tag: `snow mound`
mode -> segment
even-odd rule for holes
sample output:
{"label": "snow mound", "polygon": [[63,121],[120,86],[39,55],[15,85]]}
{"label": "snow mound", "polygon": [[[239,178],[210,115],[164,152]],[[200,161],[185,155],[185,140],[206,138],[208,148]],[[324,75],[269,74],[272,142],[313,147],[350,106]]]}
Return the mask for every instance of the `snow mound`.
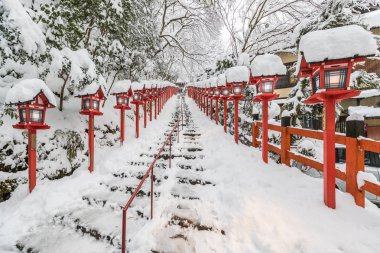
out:
{"label": "snow mound", "polygon": [[359,114],[363,116],[364,117],[380,117],[380,108],[376,108],[371,106],[350,106],[348,109],[349,116],[350,115]]}
{"label": "snow mound", "polygon": [[377,51],[377,43],[372,33],[357,25],[350,25],[331,29],[315,31],[305,34],[307,35],[302,36],[299,47],[300,52],[304,55],[306,61],[309,63],[321,62],[327,60],[334,60],[362,56],[368,56],[375,55]]}
{"label": "snow mound", "polygon": [[133,91],[142,90],[144,88],[144,84],[137,82],[132,82],[131,86]]}
{"label": "snow mound", "polygon": [[248,68],[244,66],[237,66],[235,67],[234,67],[227,69],[225,73],[226,77],[226,81],[229,83],[234,82],[248,82],[250,77],[250,72]]}
{"label": "snow mound", "polygon": [[375,176],[371,173],[360,171],[359,171],[357,175],[357,181],[358,187],[359,189],[364,186],[365,182],[366,181],[367,181],[380,186],[380,183]]}
{"label": "snow mound", "polygon": [[218,86],[218,78],[217,77],[213,77],[209,79],[210,87],[213,87],[214,88]]}
{"label": "snow mound", "polygon": [[15,86],[8,91],[5,101],[5,104],[14,104],[28,102],[32,101],[42,92],[45,96],[51,105],[56,106],[56,102],[55,97],[51,90],[47,86],[43,80],[37,79],[24,79],[16,84]]}
{"label": "snow mound", "polygon": [[352,113],[350,116],[347,117],[346,121],[364,121],[364,116],[361,114],[357,112]]}
{"label": "snow mound", "polygon": [[276,55],[268,54],[264,54],[266,55],[260,55],[255,58],[252,63],[251,70],[252,75],[256,77],[259,76],[269,76],[282,75],[286,75],[287,70],[280,57]]}
{"label": "snow mound", "polygon": [[[30,55],[36,52],[40,51],[44,52],[46,49],[45,41],[45,37],[42,31],[38,25],[34,22],[25,10],[19,0],[1,0],[0,4],[4,9],[7,14],[8,11],[8,17],[4,16],[1,12],[2,18],[8,19],[8,21],[11,25],[10,26],[20,32],[20,39],[23,45],[23,49]],[[4,45],[0,45],[2,49]]]}
{"label": "snow mound", "polygon": [[93,95],[97,93],[99,89],[101,89],[105,97],[106,93],[106,92],[103,86],[97,82],[94,82],[84,88],[83,90],[77,93],[77,96],[80,96]]}
{"label": "snow mound", "polygon": [[291,116],[291,112],[287,110],[285,110],[281,113],[281,117],[290,117]]}
{"label": "snow mound", "polygon": [[112,94],[127,93],[131,87],[131,81],[129,80],[119,80],[121,81],[117,81],[113,86],[112,90]]}
{"label": "snow mound", "polygon": [[377,28],[379,28],[380,26],[380,10],[375,10],[377,11],[368,12],[370,13],[363,14],[362,19],[362,23],[368,27],[368,29]]}
{"label": "snow mound", "polygon": [[237,66],[245,66],[249,67],[250,65],[250,58],[249,54],[245,53],[241,53],[238,58],[237,62]]}

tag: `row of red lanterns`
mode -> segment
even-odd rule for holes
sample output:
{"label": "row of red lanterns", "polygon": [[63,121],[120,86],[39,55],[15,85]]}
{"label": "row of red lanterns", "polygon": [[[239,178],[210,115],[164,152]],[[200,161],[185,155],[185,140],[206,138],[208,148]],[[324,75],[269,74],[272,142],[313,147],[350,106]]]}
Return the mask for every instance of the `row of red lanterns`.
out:
{"label": "row of red lanterns", "polygon": [[[28,84],[23,86],[20,82],[21,89],[28,90],[33,94],[33,98],[15,102],[8,102],[9,105],[17,105],[19,117],[19,122],[12,126],[17,129],[28,130],[28,154],[29,176],[29,191],[32,192],[36,185],[36,138],[37,130],[42,130],[51,128],[45,122],[46,109],[56,107],[54,97],[51,92],[41,80],[35,79],[35,85],[41,85],[42,88],[36,93],[36,89]],[[143,106],[144,110],[144,129],[147,125],[147,104],[149,104],[149,112],[150,122],[153,118],[153,112],[152,108],[154,103],[154,120],[159,115],[165,104],[172,96],[178,92],[178,87],[172,86],[147,88],[145,86],[141,89],[133,91],[131,87],[125,92],[113,93],[116,98],[116,105],[113,107],[120,110],[120,140],[122,145],[125,138],[125,110],[132,110],[130,104],[136,105],[136,138],[139,138],[139,106]],[[89,116],[89,129],[88,133],[89,137],[89,171],[92,173],[94,169],[94,117],[104,115],[101,111],[101,102],[106,99],[104,90],[99,84],[97,89],[87,89],[91,92],[82,93],[76,97],[81,98],[81,107],[80,114]],[[18,93],[15,89],[12,93]]]}
{"label": "row of red lanterns", "polygon": [[[311,83],[312,96],[303,102],[308,104],[323,103],[326,111],[326,117],[324,133],[324,200],[327,207],[335,208],[335,107],[335,103],[345,99],[355,97],[361,93],[357,90],[351,90],[349,86],[351,72],[354,64],[364,62],[366,57],[359,57],[356,55],[344,59],[330,60],[326,59],[325,61],[308,63],[303,55],[302,57],[298,77],[303,78],[310,77]],[[238,143],[238,101],[244,98],[243,92],[245,85],[256,85],[259,94],[253,99],[253,102],[263,102],[262,121],[262,158],[264,162],[268,163],[268,102],[280,96],[275,93],[275,86],[281,75],[253,76],[251,72],[249,82],[238,82],[228,83],[224,86],[212,87],[200,87],[189,85],[187,88],[188,96],[194,99],[202,111],[207,111],[208,101],[215,100],[218,106],[220,100],[224,100],[224,129],[227,133],[226,118],[226,113],[227,101],[233,100],[235,104],[234,124],[235,122],[235,142]],[[212,111],[212,101],[210,111]]]}

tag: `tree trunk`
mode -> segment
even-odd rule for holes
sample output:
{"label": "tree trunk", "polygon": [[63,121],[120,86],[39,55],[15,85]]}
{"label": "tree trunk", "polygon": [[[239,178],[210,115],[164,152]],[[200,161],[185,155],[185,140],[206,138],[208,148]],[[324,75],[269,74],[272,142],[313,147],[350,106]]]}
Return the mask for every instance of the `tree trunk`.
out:
{"label": "tree trunk", "polygon": [[60,94],[59,109],[61,111],[63,111],[63,107],[64,95],[65,87],[69,78],[69,76],[67,76],[65,80],[64,78],[64,82],[61,88]]}

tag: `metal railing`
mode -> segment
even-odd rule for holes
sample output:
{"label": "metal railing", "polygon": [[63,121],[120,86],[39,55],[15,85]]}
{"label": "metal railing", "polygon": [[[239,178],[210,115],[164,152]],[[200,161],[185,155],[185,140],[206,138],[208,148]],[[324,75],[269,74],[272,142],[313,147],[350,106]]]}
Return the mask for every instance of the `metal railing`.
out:
{"label": "metal railing", "polygon": [[180,122],[182,122],[182,130],[183,128],[183,119],[182,98],[180,101],[180,116],[177,116],[177,120],[175,125],[162,145],[155,157],[152,163],[144,175],[139,184],[124,207],[123,209],[122,224],[122,253],[126,253],[126,228],[127,212],[136,196],[140,190],[145,181],[149,176],[150,173],[151,189],[150,193],[151,199],[151,219],[153,219],[153,208],[154,186],[154,172],[153,168],[157,161],[160,157],[162,152],[163,152],[166,145],[169,145],[169,168],[171,168],[171,161],[172,157],[171,153],[172,149],[172,137],[175,132],[177,132],[177,143],[179,143],[180,126]]}

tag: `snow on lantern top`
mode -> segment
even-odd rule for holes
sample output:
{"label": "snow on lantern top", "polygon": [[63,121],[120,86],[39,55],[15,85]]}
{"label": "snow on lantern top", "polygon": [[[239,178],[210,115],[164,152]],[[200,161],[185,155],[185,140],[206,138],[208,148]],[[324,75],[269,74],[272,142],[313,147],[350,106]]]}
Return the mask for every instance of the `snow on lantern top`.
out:
{"label": "snow on lantern top", "polygon": [[226,84],[226,78],[225,74],[219,74],[217,78],[219,79],[217,80],[218,86],[225,86]]}
{"label": "snow on lantern top", "polygon": [[251,72],[254,77],[267,76],[275,76],[286,75],[287,70],[280,57],[276,55],[268,54],[264,54],[266,55],[260,55],[256,56],[252,63],[251,70]]}
{"label": "snow on lantern top", "polygon": [[38,79],[26,79],[19,82],[13,87],[8,91],[5,101],[5,104],[9,104],[9,105],[26,103],[33,102],[39,95],[43,95],[46,99],[47,105],[49,107],[56,107],[56,102],[54,94],[52,92],[42,80]]}
{"label": "snow on lantern top", "polygon": [[106,93],[105,89],[104,89],[103,85],[100,84],[96,82],[94,82],[89,85],[85,87],[82,91],[78,92],[76,96],[79,97],[89,96],[93,96],[98,95],[100,99],[105,99]]}
{"label": "snow on lantern top", "polygon": [[144,86],[145,85],[139,82],[133,82],[131,85],[133,91],[138,91],[143,90]]}
{"label": "snow on lantern top", "polygon": [[304,56],[307,63],[316,63],[331,60],[337,60],[350,58],[371,56],[375,54],[377,50],[377,43],[372,33],[357,25],[352,25],[324,30],[315,31],[308,33],[301,38],[299,48],[300,53]]}
{"label": "snow on lantern top", "polygon": [[119,80],[121,81],[117,81],[113,86],[112,91],[112,95],[124,93],[128,93],[131,88],[131,81],[129,80]]}
{"label": "snow on lantern top", "polygon": [[209,79],[210,87],[212,88],[216,88],[218,85],[218,78],[217,77],[213,77]]}
{"label": "snow on lantern top", "polygon": [[237,66],[235,67],[234,67],[227,69],[225,73],[226,77],[226,81],[229,83],[235,83],[248,82],[250,77],[250,72],[248,68],[244,66]]}

